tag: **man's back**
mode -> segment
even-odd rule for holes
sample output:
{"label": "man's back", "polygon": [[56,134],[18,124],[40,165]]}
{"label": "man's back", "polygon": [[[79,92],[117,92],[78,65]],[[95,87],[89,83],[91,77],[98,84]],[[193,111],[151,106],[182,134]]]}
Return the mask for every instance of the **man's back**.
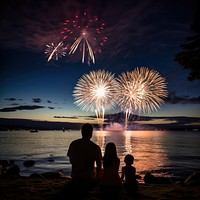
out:
{"label": "man's back", "polygon": [[102,156],[100,147],[96,144],[88,139],[82,138],[83,139],[78,139],[72,142],[70,145],[67,155],[70,157],[70,161],[72,165],[72,178],[75,179],[87,180],[91,180],[93,179],[95,175],[94,168],[95,161],[98,162],[100,161]]}

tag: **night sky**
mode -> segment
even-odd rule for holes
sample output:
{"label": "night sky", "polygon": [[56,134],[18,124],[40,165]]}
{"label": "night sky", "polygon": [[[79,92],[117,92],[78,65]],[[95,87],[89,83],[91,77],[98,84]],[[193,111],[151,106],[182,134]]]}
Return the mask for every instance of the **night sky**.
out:
{"label": "night sky", "polygon": [[[138,67],[144,66],[148,68],[157,70],[166,80],[169,94],[167,99],[157,112],[152,112],[146,116],[152,117],[152,123],[177,123],[173,117],[189,117],[191,118],[200,117],[200,102],[199,81],[189,81],[187,78],[189,72],[183,69],[179,64],[174,61],[175,55],[181,51],[180,45],[185,42],[185,38],[192,34],[190,27],[193,21],[196,9],[196,1],[192,0],[177,0],[173,1],[165,0],[160,1],[154,0],[107,0],[96,1],[60,0],[9,0],[0,2],[0,53],[1,57],[0,64],[0,118],[15,118],[54,121],[71,122],[82,122],[94,113],[86,112],[82,111],[78,106],[74,104],[74,99],[72,95],[74,87],[83,74],[86,74],[93,70],[104,69],[115,74],[116,77],[123,72],[127,71],[131,71]],[[65,28],[63,24],[65,20],[72,20],[77,16],[82,16],[85,11],[88,17],[98,16],[98,24],[105,23],[105,28],[101,34],[107,37],[107,41],[101,49],[101,53],[95,56],[96,63],[81,63],[81,53],[77,51],[73,56],[67,55],[57,60],[50,60],[48,63],[45,53],[46,44],[58,41],[61,37],[61,31]],[[195,119],[194,121],[190,120],[188,123],[200,125],[200,121]],[[120,112],[120,108],[116,107],[108,113]],[[161,117],[170,117],[170,121],[163,118]],[[158,121],[153,117],[160,117]]]}

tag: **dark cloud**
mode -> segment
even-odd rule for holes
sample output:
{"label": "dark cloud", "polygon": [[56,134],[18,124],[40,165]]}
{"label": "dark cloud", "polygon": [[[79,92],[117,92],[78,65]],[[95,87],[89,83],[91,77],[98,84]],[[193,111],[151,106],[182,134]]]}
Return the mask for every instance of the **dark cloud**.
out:
{"label": "dark cloud", "polygon": [[200,123],[200,118],[198,117],[173,117],[167,118],[167,117],[164,119],[169,120],[176,120],[176,124],[183,125],[193,123]]}
{"label": "dark cloud", "polygon": [[24,99],[19,98],[21,99],[13,98],[6,98],[3,100],[14,101],[22,101]]}
{"label": "dark cloud", "polygon": [[105,15],[105,19],[109,19],[107,24],[108,26],[106,30],[109,38],[109,45],[106,49],[108,48],[113,49],[113,56],[120,54],[126,57],[133,55],[135,56],[142,51],[149,53],[153,51],[158,53],[160,49],[164,50],[175,45],[177,41],[177,39],[184,38],[189,29],[189,25],[192,20],[194,15],[195,5],[195,1],[190,2],[182,1],[177,1],[172,3],[165,0],[161,2],[157,1],[146,0],[144,1],[126,1],[124,2],[118,1],[114,4],[109,4],[106,10]]}
{"label": "dark cloud", "polygon": [[73,117],[60,116],[54,116],[54,118],[61,118],[74,119],[78,119],[78,117],[72,116]]}
{"label": "dark cloud", "polygon": [[[142,117],[138,117],[137,121],[150,121],[154,120],[156,121],[158,120],[167,121],[169,122],[170,120],[173,124],[174,123],[178,125],[183,125],[189,123],[200,123],[200,118],[198,117],[193,117],[177,116],[165,117],[159,116],[161,117],[156,117],[140,116]],[[159,123],[162,124],[162,122]]]}
{"label": "dark cloud", "polygon": [[195,0],[187,1],[176,1],[172,3],[167,0],[159,1],[143,0],[145,1],[131,0],[127,1],[113,0],[108,1],[102,0],[98,1],[88,0],[84,1],[74,0],[64,0],[51,1],[47,0],[39,1],[28,1],[24,0],[18,1],[7,1],[1,1],[1,24],[0,45],[6,47],[23,47],[37,51],[42,51],[43,53],[46,44],[52,42],[57,42],[61,40],[61,32],[63,28],[63,22],[67,19],[73,19],[76,15],[80,15],[86,10],[89,16],[98,16],[100,21],[105,22],[106,26],[104,34],[109,38],[105,49],[104,47],[105,56],[110,56],[114,57],[118,55],[123,55],[123,57],[127,57],[133,54],[133,48],[135,55],[146,48],[146,51],[157,51],[161,48],[173,46],[178,37],[184,38],[189,28],[186,24],[190,23],[193,18],[193,14],[195,7]]}
{"label": "dark cloud", "polygon": [[15,101],[16,101],[16,98],[7,98],[3,100]]}
{"label": "dark cloud", "polygon": [[41,103],[42,99],[38,98],[34,98],[31,100],[35,103]]}
{"label": "dark cloud", "polygon": [[50,109],[55,109],[55,107],[47,107]]}
{"label": "dark cloud", "polygon": [[83,119],[84,117],[84,120],[95,120],[96,118],[96,116],[73,116],[69,117],[65,116],[54,116],[54,118],[60,118],[73,119]]}
{"label": "dark cloud", "polygon": [[48,103],[52,103],[52,101],[48,100],[47,101]]}
{"label": "dark cloud", "polygon": [[70,0],[62,1],[64,0],[52,1],[47,0],[39,1],[31,1],[21,0],[16,2],[11,0],[11,1],[8,0],[0,3],[1,19],[1,25],[0,44],[7,47],[12,48],[23,47],[31,49],[37,51],[43,51],[45,45],[50,42],[54,42],[61,38],[60,32],[62,29],[63,23],[66,18],[73,17],[80,12],[81,4],[78,0]]}
{"label": "dark cloud", "polygon": [[87,118],[89,117],[83,119],[88,120],[96,120],[96,118],[95,117],[91,118]]}
{"label": "dark cloud", "polygon": [[44,108],[46,107],[42,106],[33,105],[31,106],[23,106],[9,107],[4,108],[0,109],[0,112],[14,112],[20,110],[34,110]]}
{"label": "dark cloud", "polygon": [[17,103],[16,103],[9,104],[12,106],[16,106],[20,104]]}
{"label": "dark cloud", "polygon": [[200,104],[200,96],[198,97],[181,96],[177,96],[175,92],[171,92],[173,93],[170,93],[166,99],[166,103],[177,104]]}

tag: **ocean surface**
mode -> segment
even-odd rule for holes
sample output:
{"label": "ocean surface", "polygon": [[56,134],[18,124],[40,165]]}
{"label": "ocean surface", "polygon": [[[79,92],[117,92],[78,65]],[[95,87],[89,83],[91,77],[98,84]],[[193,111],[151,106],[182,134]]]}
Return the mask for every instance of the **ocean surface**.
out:
{"label": "ocean surface", "polygon": [[[138,131],[94,131],[92,139],[95,142],[102,148],[102,154],[104,154],[105,145],[109,142],[114,142],[117,147],[117,152],[120,159],[120,168],[119,173],[121,173],[121,167],[124,166],[124,156],[129,153],[133,155],[135,158],[134,166],[136,167],[137,174],[143,177],[146,172],[150,172],[157,176],[171,177],[173,181],[182,180],[195,171],[200,171],[200,132],[190,131]],[[72,141],[81,137],[80,131],[41,131],[33,133],[26,131],[0,131],[0,160],[8,160],[13,159],[20,168],[21,170],[21,175],[28,176],[32,173],[39,173],[53,171],[62,171],[66,176],[70,176],[71,166],[69,159],[66,155],[70,144]],[[28,168],[23,166],[23,162],[29,160],[33,160],[36,162],[34,166]]]}

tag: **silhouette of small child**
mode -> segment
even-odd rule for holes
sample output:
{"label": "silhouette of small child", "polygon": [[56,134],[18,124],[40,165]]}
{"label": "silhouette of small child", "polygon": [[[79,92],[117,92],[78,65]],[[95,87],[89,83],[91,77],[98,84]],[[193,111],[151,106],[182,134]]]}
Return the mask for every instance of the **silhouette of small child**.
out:
{"label": "silhouette of small child", "polygon": [[135,194],[137,190],[138,182],[136,179],[136,168],[133,166],[132,166],[134,162],[134,158],[131,154],[127,154],[124,159],[125,164],[126,164],[122,169],[121,179],[127,192],[127,193],[131,194]]}

